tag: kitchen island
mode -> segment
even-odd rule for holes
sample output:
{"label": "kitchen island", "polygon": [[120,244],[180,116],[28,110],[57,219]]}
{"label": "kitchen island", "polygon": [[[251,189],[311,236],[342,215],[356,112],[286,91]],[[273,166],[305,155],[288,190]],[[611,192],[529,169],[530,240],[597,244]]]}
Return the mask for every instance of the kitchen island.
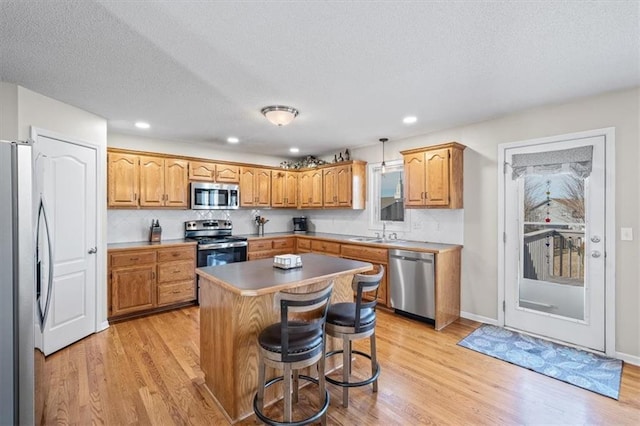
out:
{"label": "kitchen island", "polygon": [[[280,321],[278,307],[273,298],[278,291],[299,292],[309,292],[323,288],[333,280],[334,286],[331,303],[354,300],[351,285],[353,275],[372,270],[370,263],[311,253],[301,255],[303,267],[294,269],[284,270],[273,267],[273,259],[264,259],[196,269],[200,282],[200,366],[205,375],[205,384],[231,423],[235,423],[253,414],[252,403],[257,386],[258,354],[257,336],[266,326]],[[282,397],[281,386],[271,386],[264,395],[266,404]],[[267,378],[274,377],[283,373],[267,368]],[[327,341],[327,349],[332,348],[333,342]],[[327,365],[329,369],[338,365]]]}

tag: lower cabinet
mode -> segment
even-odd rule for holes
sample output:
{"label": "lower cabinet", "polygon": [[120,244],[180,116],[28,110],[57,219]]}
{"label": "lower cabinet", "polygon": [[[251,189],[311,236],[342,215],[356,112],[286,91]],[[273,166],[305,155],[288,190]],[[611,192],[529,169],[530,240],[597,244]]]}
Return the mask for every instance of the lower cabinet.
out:
{"label": "lower cabinet", "polygon": [[109,251],[108,259],[109,267],[109,306],[108,319],[120,319],[131,316],[152,312],[157,309],[165,309],[174,305],[182,305],[196,300],[196,282],[195,278],[196,256],[195,245],[187,245],[162,248],[149,248]]}
{"label": "lower cabinet", "polygon": [[248,240],[248,260],[256,260],[260,259],[271,258],[277,255],[286,254],[292,254],[295,250],[295,237],[282,237],[280,238],[267,238],[252,240]]}
{"label": "lower cabinet", "polygon": [[388,282],[387,278],[388,274],[388,250],[385,248],[379,248],[357,245],[343,244],[341,247],[341,257],[356,260],[368,262],[372,263],[374,266],[374,270],[367,273],[376,273],[379,271],[376,265],[381,265],[385,268],[385,272],[382,278],[379,288],[378,287],[377,300],[378,304],[385,306],[389,306],[388,293]]}

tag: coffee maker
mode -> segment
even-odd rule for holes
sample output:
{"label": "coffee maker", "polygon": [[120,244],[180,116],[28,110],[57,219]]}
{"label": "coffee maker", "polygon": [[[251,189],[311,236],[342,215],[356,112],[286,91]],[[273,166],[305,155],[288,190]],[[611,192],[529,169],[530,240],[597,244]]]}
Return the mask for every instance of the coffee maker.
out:
{"label": "coffee maker", "polygon": [[296,233],[306,233],[308,229],[307,226],[307,218],[303,216],[301,217],[293,217],[293,232]]}

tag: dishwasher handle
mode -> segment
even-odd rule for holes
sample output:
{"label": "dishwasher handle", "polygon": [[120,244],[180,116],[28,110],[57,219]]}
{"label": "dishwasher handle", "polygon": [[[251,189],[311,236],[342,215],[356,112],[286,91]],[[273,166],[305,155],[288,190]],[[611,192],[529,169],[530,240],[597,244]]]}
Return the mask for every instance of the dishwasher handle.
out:
{"label": "dishwasher handle", "polygon": [[429,253],[419,252],[404,250],[393,249],[389,251],[389,259],[397,259],[405,261],[420,261],[430,263],[434,263],[434,253]]}

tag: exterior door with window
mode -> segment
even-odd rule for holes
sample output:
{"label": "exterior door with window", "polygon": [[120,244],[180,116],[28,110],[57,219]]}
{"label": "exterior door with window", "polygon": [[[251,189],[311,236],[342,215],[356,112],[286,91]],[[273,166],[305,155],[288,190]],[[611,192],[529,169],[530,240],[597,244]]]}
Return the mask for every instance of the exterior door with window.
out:
{"label": "exterior door with window", "polygon": [[605,136],[597,136],[541,143],[519,144],[505,148],[504,199],[505,236],[504,251],[505,326],[600,351],[605,348]]}

